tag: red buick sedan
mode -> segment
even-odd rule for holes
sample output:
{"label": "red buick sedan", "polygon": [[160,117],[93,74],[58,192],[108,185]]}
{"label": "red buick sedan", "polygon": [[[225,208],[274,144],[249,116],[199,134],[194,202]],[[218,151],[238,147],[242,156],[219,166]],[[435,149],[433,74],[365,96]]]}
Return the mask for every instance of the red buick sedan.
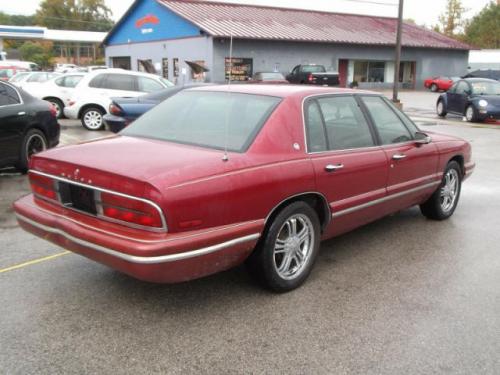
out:
{"label": "red buick sedan", "polygon": [[457,206],[462,182],[472,172],[471,147],[466,141],[449,136],[422,132],[384,97],[375,93],[318,87],[263,85],[239,85],[202,87],[185,90],[161,103],[118,135],[82,144],[58,148],[35,155],[31,160],[29,176],[33,193],[17,201],[14,206],[19,223],[24,229],[56,244],[140,279],[155,282],[178,282],[197,278],[231,268],[246,261],[251,274],[273,291],[286,291],[298,287],[309,275],[320,248],[320,242],[402,209],[418,205],[427,218],[441,220],[450,217]]}

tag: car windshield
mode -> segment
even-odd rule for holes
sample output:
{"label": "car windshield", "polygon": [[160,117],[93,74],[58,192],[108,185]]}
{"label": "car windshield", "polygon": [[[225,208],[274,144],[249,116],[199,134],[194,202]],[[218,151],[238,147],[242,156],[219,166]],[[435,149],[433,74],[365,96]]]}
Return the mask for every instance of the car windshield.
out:
{"label": "car windshield", "polygon": [[472,87],[472,90],[473,94],[480,95],[500,95],[500,83],[496,82],[490,82],[484,81],[482,82],[473,82],[471,83]]}
{"label": "car windshield", "polygon": [[169,98],[142,116],[120,133],[123,135],[149,138],[216,149],[243,152],[248,148],[264,123],[282,99],[276,97],[225,92],[195,91],[184,91]]}
{"label": "car windshield", "polygon": [[266,73],[268,72],[264,73],[260,73],[261,79],[264,80],[283,80],[285,79],[283,75],[281,73],[275,72]]}
{"label": "car windshield", "polygon": [[302,71],[308,73],[321,73],[326,71],[324,67],[325,66],[318,65],[320,66],[312,65],[307,65],[302,67]]}

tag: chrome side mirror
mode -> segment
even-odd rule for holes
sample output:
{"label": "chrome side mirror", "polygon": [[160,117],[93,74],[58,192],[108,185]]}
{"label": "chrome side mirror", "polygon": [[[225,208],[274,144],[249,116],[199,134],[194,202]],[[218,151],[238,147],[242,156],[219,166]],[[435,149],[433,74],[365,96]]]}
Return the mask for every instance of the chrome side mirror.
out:
{"label": "chrome side mirror", "polygon": [[427,134],[423,132],[419,131],[415,133],[415,143],[419,145],[428,144],[432,141],[432,138]]}

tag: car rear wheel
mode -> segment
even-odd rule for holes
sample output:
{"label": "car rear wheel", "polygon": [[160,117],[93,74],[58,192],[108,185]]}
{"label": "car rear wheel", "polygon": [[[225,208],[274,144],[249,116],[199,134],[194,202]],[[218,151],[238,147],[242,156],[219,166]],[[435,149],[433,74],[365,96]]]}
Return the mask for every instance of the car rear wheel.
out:
{"label": "car rear wheel", "polygon": [[31,157],[35,154],[44,150],[48,148],[48,143],[46,137],[40,130],[36,129],[30,129],[26,134],[23,140],[21,148],[20,157],[19,161],[17,165],[18,169],[25,173],[28,169],[29,161]]}
{"label": "car rear wheel", "polygon": [[89,107],[84,110],[81,117],[81,121],[83,126],[87,129],[93,131],[100,130],[104,128],[103,118],[103,114],[102,110],[96,107]]}
{"label": "car rear wheel", "polygon": [[447,114],[443,100],[439,100],[437,103],[436,108],[437,115],[441,117],[445,117]]}
{"label": "car rear wheel", "polygon": [[56,118],[59,119],[63,117],[64,115],[64,111],[63,113],[64,108],[64,104],[59,99],[55,98],[47,98],[45,100],[52,104],[56,110]]}
{"label": "car rear wheel", "polygon": [[444,173],[441,185],[426,202],[419,206],[423,215],[430,219],[437,220],[443,220],[449,218],[454,212],[458,203],[461,190],[461,184],[462,174],[460,165],[455,161],[450,161],[447,166]]}
{"label": "car rear wheel", "polygon": [[254,252],[247,261],[247,265],[251,274],[264,286],[276,292],[285,292],[297,288],[306,280],[311,271],[319,250],[320,238],[320,225],[318,216],[312,207],[304,202],[294,202],[282,210],[274,219],[262,238]]}
{"label": "car rear wheel", "polygon": [[469,105],[466,109],[465,113],[465,117],[468,122],[474,122],[478,121],[478,117],[476,111],[476,110],[473,105]]}
{"label": "car rear wheel", "polygon": [[438,86],[434,83],[433,83],[430,88],[432,92],[437,92],[438,90]]}

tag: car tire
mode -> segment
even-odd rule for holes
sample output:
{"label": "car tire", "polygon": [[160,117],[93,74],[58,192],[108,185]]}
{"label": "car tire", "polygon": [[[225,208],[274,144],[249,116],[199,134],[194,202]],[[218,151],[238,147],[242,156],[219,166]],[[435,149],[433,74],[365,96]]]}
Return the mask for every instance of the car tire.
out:
{"label": "car tire", "polygon": [[447,113],[444,102],[441,98],[437,103],[436,106],[436,112],[438,116],[442,117],[446,117]]}
{"label": "car tire", "polygon": [[56,118],[59,119],[63,118],[64,116],[64,105],[61,100],[60,100],[56,98],[47,98],[45,100],[52,104],[56,109]]}
{"label": "car tire", "polygon": [[442,181],[439,187],[427,201],[419,206],[423,215],[432,220],[444,220],[450,217],[454,212],[459,200],[461,189],[462,173],[460,165],[455,160],[448,163],[444,172]]}
{"label": "car tire", "polygon": [[477,122],[478,120],[478,116],[477,112],[475,108],[472,104],[469,104],[466,109],[465,112],[465,117],[468,122]]}
{"label": "car tire", "polygon": [[430,90],[433,92],[437,92],[438,90],[438,86],[434,83],[430,86]]}
{"label": "car tire", "polygon": [[44,150],[48,148],[48,143],[46,137],[40,130],[36,129],[30,129],[25,135],[21,147],[19,160],[16,166],[21,172],[26,173],[28,169],[29,164],[29,160],[33,154],[37,153]]}
{"label": "car tire", "polygon": [[247,267],[251,275],[265,287],[276,292],[287,292],[300,286],[310,274],[319,250],[321,231],[318,216],[314,209],[305,202],[299,201],[286,206],[278,213],[266,229],[255,250],[246,262]]}
{"label": "car tire", "polygon": [[84,127],[88,130],[95,131],[104,129],[103,112],[100,108],[96,107],[88,107],[82,112],[81,117],[81,122]]}

